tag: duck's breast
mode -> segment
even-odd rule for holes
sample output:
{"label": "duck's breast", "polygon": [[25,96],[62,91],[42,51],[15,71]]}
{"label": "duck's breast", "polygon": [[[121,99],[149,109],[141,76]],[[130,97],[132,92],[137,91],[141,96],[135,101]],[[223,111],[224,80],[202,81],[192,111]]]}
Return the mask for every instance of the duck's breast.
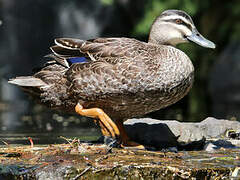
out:
{"label": "duck's breast", "polygon": [[[188,56],[183,52],[171,46],[159,46],[156,53],[155,54],[147,63],[148,66],[150,70],[150,72],[154,78],[154,80],[152,84],[156,87],[158,87],[163,90],[168,90],[181,85],[183,83],[188,83],[184,81],[189,81],[189,85],[191,85],[193,76],[194,68],[192,63]],[[156,67],[158,68],[153,68],[151,67]]]}
{"label": "duck's breast", "polygon": [[173,47],[169,46],[158,46],[154,51],[154,56],[149,56],[150,58],[146,62],[146,66],[144,72],[143,71],[145,77],[141,81],[143,89],[144,95],[143,101],[146,106],[146,111],[153,111],[170,105],[178,101],[186,95],[189,91],[192,86],[193,82],[194,74],[194,69],[193,65],[191,61],[185,53]]}

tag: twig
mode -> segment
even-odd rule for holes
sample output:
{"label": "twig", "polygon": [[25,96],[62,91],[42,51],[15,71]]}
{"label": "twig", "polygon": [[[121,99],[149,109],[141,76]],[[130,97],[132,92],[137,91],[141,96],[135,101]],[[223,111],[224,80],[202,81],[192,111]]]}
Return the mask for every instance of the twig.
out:
{"label": "twig", "polygon": [[31,148],[35,147],[34,146],[34,145],[33,141],[31,137],[28,137],[29,140],[31,144]]}
{"label": "twig", "polygon": [[6,141],[2,140],[1,140],[5,145],[9,147],[10,146]]}
{"label": "twig", "polygon": [[77,146],[73,143],[77,143],[76,142],[80,144],[80,140],[75,138],[74,139],[70,139],[69,137],[69,139],[62,136],[59,137],[67,141],[72,147],[76,147]]}
{"label": "twig", "polygon": [[72,180],[76,180],[86,173],[91,167],[92,166],[88,166],[85,170],[83,170],[80,174],[73,178],[72,179]]}
{"label": "twig", "polygon": [[71,139],[67,139],[66,137],[61,136],[59,137],[65,140],[70,144],[72,143],[68,140],[72,140]]}

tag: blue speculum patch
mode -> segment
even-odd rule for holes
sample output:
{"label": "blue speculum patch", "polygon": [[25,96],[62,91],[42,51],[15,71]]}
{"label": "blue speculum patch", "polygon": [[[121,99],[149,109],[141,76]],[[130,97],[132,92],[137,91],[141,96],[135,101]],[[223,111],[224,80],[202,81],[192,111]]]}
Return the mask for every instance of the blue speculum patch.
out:
{"label": "blue speculum patch", "polygon": [[83,63],[88,62],[86,57],[72,57],[74,58],[69,58],[67,59],[69,63],[73,64],[74,63]]}

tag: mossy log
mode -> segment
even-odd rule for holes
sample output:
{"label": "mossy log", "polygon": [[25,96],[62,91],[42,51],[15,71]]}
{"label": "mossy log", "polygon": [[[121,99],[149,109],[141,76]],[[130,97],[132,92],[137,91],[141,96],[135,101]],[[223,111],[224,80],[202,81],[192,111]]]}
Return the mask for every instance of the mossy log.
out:
{"label": "mossy log", "polygon": [[[69,144],[64,144],[44,146],[38,146],[4,147],[0,148],[0,179],[73,179],[159,179],[217,179],[230,178],[235,168],[240,164],[239,155],[239,149],[230,150],[222,149],[213,153],[209,153],[204,151],[194,151],[174,153],[172,152],[163,152],[139,150],[111,148],[105,145],[88,144],[86,143],[72,142]],[[235,176],[239,175],[235,172]]]}

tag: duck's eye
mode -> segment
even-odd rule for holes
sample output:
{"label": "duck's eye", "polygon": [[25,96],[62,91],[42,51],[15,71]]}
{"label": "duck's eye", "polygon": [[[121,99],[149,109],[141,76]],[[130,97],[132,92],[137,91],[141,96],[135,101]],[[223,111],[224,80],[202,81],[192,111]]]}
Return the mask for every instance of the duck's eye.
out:
{"label": "duck's eye", "polygon": [[180,19],[177,19],[174,21],[178,24],[182,24],[184,22]]}

